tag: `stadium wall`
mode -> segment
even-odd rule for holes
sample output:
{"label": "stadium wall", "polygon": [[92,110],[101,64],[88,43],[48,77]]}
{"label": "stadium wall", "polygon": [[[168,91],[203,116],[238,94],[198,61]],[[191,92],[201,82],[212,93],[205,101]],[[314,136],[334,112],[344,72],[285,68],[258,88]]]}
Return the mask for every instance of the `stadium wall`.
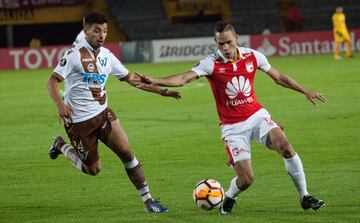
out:
{"label": "stadium wall", "polygon": [[[119,59],[125,63],[144,62],[163,62],[191,60],[192,61],[204,58],[216,48],[213,37],[203,37],[199,38],[169,39],[105,44],[105,47],[109,48]],[[332,52],[334,45],[332,31],[323,31],[321,32],[283,33],[284,34],[261,35],[242,35],[239,39],[238,45],[255,49],[261,51],[267,56],[284,56],[314,54],[324,54]],[[59,46],[51,46],[35,48],[8,48],[0,49],[0,70],[23,69],[50,68],[56,66],[58,60],[70,46],[66,45]],[[352,29],[350,33],[352,40],[353,51],[360,51],[360,29]]]}
{"label": "stadium wall", "polygon": [[[123,42],[121,50],[123,54],[123,62],[167,62],[174,61],[197,60],[201,59],[205,57],[217,49],[217,46],[214,41],[214,37],[201,37],[197,38],[184,38],[172,39],[150,40],[152,41]],[[248,47],[249,45],[249,35],[240,36],[238,45]]]}
{"label": "stadium wall", "polygon": [[[41,68],[50,68],[55,67],[60,59],[63,55],[65,51],[72,46],[66,45],[57,45],[55,46],[51,46],[35,48],[10,48],[0,49],[0,70],[34,69]],[[109,43],[104,46],[111,50],[115,56],[121,59],[122,57],[119,45],[119,43]]]}

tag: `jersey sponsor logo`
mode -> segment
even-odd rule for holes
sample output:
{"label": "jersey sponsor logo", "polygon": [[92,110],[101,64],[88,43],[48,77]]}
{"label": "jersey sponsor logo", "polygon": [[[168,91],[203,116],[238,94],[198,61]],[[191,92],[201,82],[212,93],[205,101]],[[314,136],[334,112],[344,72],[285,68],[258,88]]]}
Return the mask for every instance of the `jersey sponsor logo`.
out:
{"label": "jersey sponsor logo", "polygon": [[67,61],[65,58],[62,58],[60,61],[60,66],[65,66]]}
{"label": "jersey sponsor logo", "polygon": [[[227,87],[225,90],[226,93],[230,99],[234,99],[236,100],[229,100],[227,101],[227,105],[236,106],[248,103],[251,103],[255,100],[251,97],[249,97],[251,92],[251,87],[249,79],[246,79],[242,76],[237,77],[233,77],[231,82],[227,82]],[[240,92],[247,98],[239,99],[237,99],[236,98]]]}
{"label": "jersey sponsor logo", "polygon": [[109,58],[102,58],[98,57],[98,59],[100,63],[100,64],[102,67],[106,67],[107,63],[107,59]]}
{"label": "jersey sponsor logo", "polygon": [[233,99],[237,97],[240,91],[244,96],[249,96],[251,91],[251,87],[249,79],[244,80],[246,79],[242,76],[239,76],[239,78],[235,77],[232,78],[232,81],[227,83],[227,87],[225,90],[226,94],[228,95],[230,99]]}
{"label": "jersey sponsor logo", "polygon": [[89,73],[81,73],[82,77],[83,75],[83,79],[82,81],[83,83],[94,84],[100,84],[100,85],[104,83],[105,83],[106,79],[106,74]]}
{"label": "jersey sponsor logo", "polygon": [[236,106],[248,103],[251,103],[255,100],[251,97],[246,97],[248,98],[242,99],[228,100],[227,103],[227,105]]}

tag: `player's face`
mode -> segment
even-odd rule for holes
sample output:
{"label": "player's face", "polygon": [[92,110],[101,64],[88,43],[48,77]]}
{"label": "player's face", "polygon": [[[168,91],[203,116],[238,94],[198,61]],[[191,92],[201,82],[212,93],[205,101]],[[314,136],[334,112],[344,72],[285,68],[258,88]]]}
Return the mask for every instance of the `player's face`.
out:
{"label": "player's face", "polygon": [[228,59],[236,60],[237,58],[237,35],[233,32],[230,30],[226,30],[228,31],[220,32],[216,32],[215,35],[215,40],[222,54]]}
{"label": "player's face", "polygon": [[96,23],[84,28],[84,30],[86,37],[86,38],[90,45],[94,48],[99,48],[105,41],[107,34],[107,23],[101,24],[96,24]]}
{"label": "player's face", "polygon": [[337,7],[336,10],[337,13],[343,13],[343,8],[341,7]]}

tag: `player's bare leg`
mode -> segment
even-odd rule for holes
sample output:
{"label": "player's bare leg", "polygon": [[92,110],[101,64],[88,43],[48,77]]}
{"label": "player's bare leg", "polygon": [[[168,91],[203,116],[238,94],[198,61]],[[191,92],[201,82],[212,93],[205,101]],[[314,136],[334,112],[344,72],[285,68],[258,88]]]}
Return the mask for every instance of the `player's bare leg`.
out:
{"label": "player's bare leg", "polygon": [[145,178],[144,172],[139,161],[135,157],[130,147],[126,133],[120,125],[118,121],[114,121],[110,124],[112,125],[112,130],[107,143],[111,149],[122,161],[125,165],[125,168],[131,181],[138,190],[148,185]]}
{"label": "player's bare leg", "polygon": [[325,205],[324,201],[316,199],[309,195],[307,190],[307,186],[304,172],[302,163],[300,158],[291,145],[288,141],[283,131],[279,128],[274,128],[269,132],[267,142],[267,147],[276,151],[282,155],[284,159],[286,169],[288,173],[292,179],[298,191],[300,196],[300,200],[302,208],[306,210],[310,208],[317,210]]}
{"label": "player's bare leg", "polygon": [[125,168],[130,180],[133,184],[137,190],[143,201],[145,206],[145,211],[150,212],[166,212],[169,210],[162,206],[156,201],[151,197],[143,169],[140,163],[136,158],[133,153],[128,142],[127,136],[124,130],[120,125],[120,121],[116,120],[111,123],[112,130],[107,140],[107,144],[116,155],[121,159],[125,166]]}
{"label": "player's bare leg", "polygon": [[101,163],[99,159],[98,161],[97,161],[93,164],[88,166],[83,164],[83,172],[90,175],[95,176],[101,171]]}
{"label": "player's bare leg", "polygon": [[237,175],[237,177],[233,178],[230,183],[229,189],[225,192],[225,196],[224,201],[220,207],[218,212],[222,215],[226,215],[231,213],[235,200],[239,194],[245,190],[253,183],[254,179],[253,172],[251,164],[251,160],[250,159],[248,160],[244,160],[235,162],[234,165],[234,169]]}

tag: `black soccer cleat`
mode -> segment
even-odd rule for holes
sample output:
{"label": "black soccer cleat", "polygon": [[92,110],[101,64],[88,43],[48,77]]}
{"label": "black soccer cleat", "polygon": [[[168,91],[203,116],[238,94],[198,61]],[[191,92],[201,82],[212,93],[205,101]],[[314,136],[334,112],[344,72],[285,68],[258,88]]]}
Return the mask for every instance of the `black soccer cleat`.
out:
{"label": "black soccer cleat", "polygon": [[50,158],[54,160],[55,159],[61,154],[62,154],[61,149],[60,151],[60,146],[62,146],[66,143],[63,137],[61,136],[55,136],[48,152]]}
{"label": "black soccer cleat", "polygon": [[302,199],[301,202],[301,206],[305,211],[311,208],[312,209],[317,211],[321,208],[325,206],[325,202],[322,200],[318,200],[309,195],[305,195]]}
{"label": "black soccer cleat", "polygon": [[224,200],[220,207],[219,208],[219,214],[222,215],[226,215],[231,214],[232,209],[235,203],[235,199],[230,198],[226,196],[225,196]]}

